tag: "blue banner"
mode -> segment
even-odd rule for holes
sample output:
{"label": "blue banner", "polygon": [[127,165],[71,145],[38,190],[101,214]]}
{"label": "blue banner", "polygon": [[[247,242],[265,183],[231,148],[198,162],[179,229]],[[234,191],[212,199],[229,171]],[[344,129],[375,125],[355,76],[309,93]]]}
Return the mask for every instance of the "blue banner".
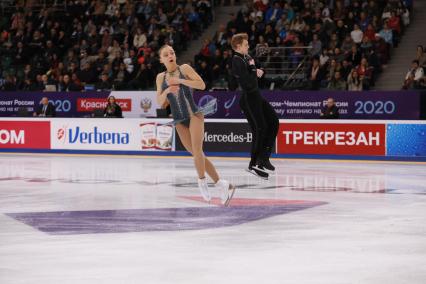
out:
{"label": "blue banner", "polygon": [[393,156],[426,157],[426,124],[387,124],[387,156]]}
{"label": "blue banner", "polygon": [[[303,91],[265,91],[261,94],[272,106],[280,119],[319,119],[321,110],[325,106],[328,98],[333,97],[339,110],[341,119],[373,119],[380,120],[384,119],[403,120],[416,120],[420,119],[420,93],[416,92],[337,92],[318,91],[316,92]],[[208,117],[213,118],[244,118],[239,106],[240,92],[233,92],[220,91],[216,92],[196,92],[194,95],[195,101],[201,106],[216,97],[217,100],[216,112]]]}
{"label": "blue banner", "polygon": [[[319,119],[321,110],[325,106],[326,100],[330,97],[334,98],[339,109],[341,119],[371,119],[416,120],[421,118],[420,93],[416,92],[331,92],[321,91],[317,92],[297,91],[265,91],[261,94],[274,108],[280,119]],[[26,109],[30,115],[35,111],[42,97],[47,96],[55,106],[58,117],[90,117],[93,109],[100,106],[111,92],[69,92],[65,93],[55,92],[2,92],[0,96],[0,117],[22,116],[22,110]],[[205,105],[209,100],[217,99],[216,111],[209,118],[244,118],[239,106],[240,92],[216,91],[218,92],[194,92],[195,101],[201,106]],[[122,100],[123,113],[144,112],[136,103],[130,103],[137,97],[147,96],[149,92],[127,92],[131,95]],[[154,98],[149,97],[150,106],[155,114],[155,92],[151,92]],[[134,117],[139,117],[136,113]]]}

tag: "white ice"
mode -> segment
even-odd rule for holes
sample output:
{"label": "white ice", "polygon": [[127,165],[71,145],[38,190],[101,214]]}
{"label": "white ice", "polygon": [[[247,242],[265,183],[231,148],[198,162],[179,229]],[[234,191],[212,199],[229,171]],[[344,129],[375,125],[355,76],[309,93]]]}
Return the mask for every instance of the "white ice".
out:
{"label": "white ice", "polygon": [[149,158],[145,157],[17,155],[1,154],[0,159],[0,283],[270,283],[426,283],[426,164],[404,163],[303,160],[273,160],[278,172],[268,181],[262,181],[244,171],[248,159],[212,159],[223,177],[232,180],[238,188],[234,198],[320,201],[328,203],[319,206],[233,226],[198,230],[56,235],[48,234],[6,215],[11,213],[34,212],[111,210],[127,209],[207,207],[216,206],[180,198],[179,196],[199,196],[196,186],[196,175],[191,158]]}

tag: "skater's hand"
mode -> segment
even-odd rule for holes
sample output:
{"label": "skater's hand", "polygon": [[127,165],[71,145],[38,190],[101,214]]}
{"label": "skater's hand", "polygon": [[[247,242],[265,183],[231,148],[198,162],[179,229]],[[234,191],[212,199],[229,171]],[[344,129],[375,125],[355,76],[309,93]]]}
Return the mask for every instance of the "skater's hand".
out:
{"label": "skater's hand", "polygon": [[250,59],[249,61],[249,65],[255,65],[255,60],[254,59]]}
{"label": "skater's hand", "polygon": [[264,72],[263,70],[259,69],[256,70],[257,76],[258,78],[259,76],[259,78],[263,76]]}
{"label": "skater's hand", "polygon": [[170,86],[174,85],[178,85],[182,83],[181,82],[182,80],[178,78],[169,78],[167,82],[168,85]]}

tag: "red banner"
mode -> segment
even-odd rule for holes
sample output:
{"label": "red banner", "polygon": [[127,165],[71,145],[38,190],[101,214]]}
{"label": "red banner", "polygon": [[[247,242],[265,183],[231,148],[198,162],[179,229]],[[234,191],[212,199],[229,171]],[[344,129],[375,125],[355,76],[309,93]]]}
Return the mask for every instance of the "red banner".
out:
{"label": "red banner", "polygon": [[50,149],[51,144],[50,139],[50,121],[0,121],[0,148],[15,148],[38,149]]}
{"label": "red banner", "polygon": [[[96,109],[105,109],[107,105],[107,103],[106,99],[100,98],[78,98],[77,101],[77,111],[80,112],[90,112],[95,110]],[[123,112],[132,110],[132,100],[130,99],[116,99],[116,103],[120,106]]]}
{"label": "red banner", "polygon": [[295,123],[281,123],[278,135],[277,153],[282,154],[322,154],[359,155],[374,155],[383,156],[386,154],[385,149],[385,124],[339,124]]}

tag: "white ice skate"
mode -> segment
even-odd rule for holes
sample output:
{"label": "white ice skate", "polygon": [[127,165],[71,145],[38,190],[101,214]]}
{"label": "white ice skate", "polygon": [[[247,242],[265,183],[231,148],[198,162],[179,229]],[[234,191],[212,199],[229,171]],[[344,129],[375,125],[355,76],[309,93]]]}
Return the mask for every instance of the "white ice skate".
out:
{"label": "white ice skate", "polygon": [[209,192],[208,186],[206,178],[202,178],[204,179],[198,179],[198,185],[200,192],[202,196],[205,201],[210,202],[211,198],[211,196]]}
{"label": "white ice skate", "polygon": [[227,206],[228,206],[235,192],[235,187],[227,181],[225,180],[219,180],[216,184],[217,187],[220,188],[221,192],[221,201],[222,205]]}

